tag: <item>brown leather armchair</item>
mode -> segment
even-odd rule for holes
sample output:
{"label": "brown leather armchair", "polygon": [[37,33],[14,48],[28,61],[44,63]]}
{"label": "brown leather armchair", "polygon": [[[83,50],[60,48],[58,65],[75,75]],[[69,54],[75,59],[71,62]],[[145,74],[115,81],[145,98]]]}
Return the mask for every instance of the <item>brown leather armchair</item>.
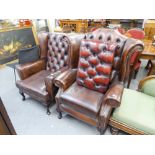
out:
{"label": "brown leather armchair", "polygon": [[23,65],[18,65],[17,64],[16,69],[21,80],[16,82],[16,85],[19,89],[19,91],[25,101],[25,97],[24,93],[39,101],[45,105],[47,106],[47,113],[50,114],[49,108],[52,103],[53,103],[55,95],[57,91],[57,89],[54,85],[53,83],[53,79],[66,70],[70,68],[76,68],[77,66],[79,54],[79,49],[81,40],[83,37],[83,35],[70,35],[51,33],[52,34],[43,33],[39,35],[40,55],[40,60],[37,61],[32,63],[28,63]]}
{"label": "brown leather armchair", "polygon": [[96,30],[91,33],[86,35],[84,40],[82,40],[80,48],[80,53],[79,64],[77,69],[70,69],[64,72],[54,80],[55,85],[60,88],[56,96],[57,110],[59,114],[58,119],[62,118],[62,112],[66,112],[74,117],[90,124],[97,127],[97,128],[102,134],[105,130],[113,107],[118,107],[121,96],[118,95],[122,92],[121,85],[114,85],[118,81],[116,77],[119,76],[119,82],[124,83],[128,76],[130,67],[129,64],[130,58],[137,48],[139,53],[143,47],[142,42],[132,39],[126,37],[120,34],[117,30],[103,29],[102,28]]}

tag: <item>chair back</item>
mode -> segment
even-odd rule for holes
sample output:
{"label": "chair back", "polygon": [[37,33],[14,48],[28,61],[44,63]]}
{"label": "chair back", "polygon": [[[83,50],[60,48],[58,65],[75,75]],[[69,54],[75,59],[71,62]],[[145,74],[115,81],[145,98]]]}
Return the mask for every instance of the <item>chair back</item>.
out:
{"label": "chair back", "polygon": [[145,35],[145,32],[143,30],[139,29],[131,29],[127,31],[126,34],[127,36],[132,38],[141,40],[144,39]]}
{"label": "chair back", "polygon": [[84,40],[82,41],[80,49],[80,54],[78,70],[77,77],[77,83],[90,89],[92,89],[100,92],[105,93],[108,88],[110,83],[116,76],[120,67],[121,63],[121,58],[124,45],[127,38],[127,37],[123,36],[116,30],[115,30],[100,28],[86,35]]}
{"label": "chair back", "polygon": [[48,35],[48,44],[47,61],[47,70],[50,70],[51,72],[55,72],[66,67],[70,65],[70,53],[71,49],[70,48],[70,44],[68,38],[65,34],[60,34],[52,33]]}

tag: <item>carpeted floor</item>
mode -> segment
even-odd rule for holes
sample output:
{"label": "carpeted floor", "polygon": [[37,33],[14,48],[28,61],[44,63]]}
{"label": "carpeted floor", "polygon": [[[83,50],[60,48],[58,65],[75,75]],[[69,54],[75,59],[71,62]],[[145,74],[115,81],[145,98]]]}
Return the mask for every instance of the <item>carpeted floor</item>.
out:
{"label": "carpeted floor", "polygon": [[[36,101],[27,96],[26,97],[26,101],[22,101],[22,99],[18,92],[18,90],[15,85],[14,75],[13,68],[6,66],[2,68],[0,68],[0,95],[3,101],[8,113],[18,135],[48,135],[46,134],[58,135],[98,135],[99,133],[96,128],[76,119],[68,115],[63,114],[65,115],[64,116],[60,121],[57,117],[56,106],[54,105],[51,109],[52,114],[47,116],[46,112],[46,108],[40,104]],[[137,89],[138,83],[139,80],[146,76],[146,72],[144,68],[147,62],[145,61],[144,61],[141,68],[139,72],[136,80],[132,80],[131,87],[129,88],[133,89]],[[104,134],[108,135],[110,134],[109,127]],[[120,134],[124,134],[126,133],[120,132]]]}

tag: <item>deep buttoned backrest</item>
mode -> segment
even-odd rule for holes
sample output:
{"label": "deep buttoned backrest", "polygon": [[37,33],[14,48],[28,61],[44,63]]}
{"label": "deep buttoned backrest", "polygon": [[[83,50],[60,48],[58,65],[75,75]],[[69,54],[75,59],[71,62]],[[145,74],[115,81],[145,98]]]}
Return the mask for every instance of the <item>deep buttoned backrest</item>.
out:
{"label": "deep buttoned backrest", "polygon": [[58,70],[63,68],[64,67],[68,66],[70,62],[70,45],[67,37],[63,34],[60,34],[52,33],[48,35],[48,45],[47,62],[47,70],[50,70],[52,72],[58,71]]}
{"label": "deep buttoned backrest", "polygon": [[114,56],[117,51],[119,46],[117,44],[105,43],[100,42],[98,41],[84,40],[81,42],[80,55],[78,68],[77,77],[77,82],[78,84],[93,90],[100,91],[98,92],[104,93],[106,92],[109,86],[111,74],[112,72],[112,68],[114,61]]}
{"label": "deep buttoned backrest", "polygon": [[89,34],[88,33],[85,37],[86,40],[98,41],[103,43],[112,44],[118,45],[117,47],[117,51],[115,53],[114,58],[114,62],[112,67],[111,80],[112,81],[116,75],[120,68],[121,63],[121,59],[123,51],[123,49],[127,39],[128,39],[127,37],[119,33],[117,30],[109,29],[99,28],[101,29],[98,29]]}

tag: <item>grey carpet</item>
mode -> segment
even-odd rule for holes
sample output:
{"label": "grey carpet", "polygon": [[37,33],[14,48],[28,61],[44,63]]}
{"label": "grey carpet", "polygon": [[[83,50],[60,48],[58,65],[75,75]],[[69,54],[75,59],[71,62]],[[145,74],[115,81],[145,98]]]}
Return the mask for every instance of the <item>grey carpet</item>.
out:
{"label": "grey carpet", "polygon": [[[14,126],[17,133],[17,134],[22,135],[49,135],[47,134],[54,135],[98,135],[99,133],[96,129],[96,128],[83,122],[76,119],[68,115],[64,114],[64,116],[60,121],[57,117],[56,106],[51,107],[51,110],[52,114],[48,116],[46,113],[46,108],[40,104],[36,101],[27,96],[25,101],[22,101],[22,99],[18,92],[18,90],[15,85],[13,68],[9,67],[6,67],[0,70],[0,95],[3,101],[7,111]],[[132,80],[131,87],[129,88],[133,89],[137,89],[138,83],[139,80],[146,76],[146,72],[144,68],[147,62],[145,61],[144,61],[141,68],[139,72],[136,80]],[[110,134],[109,127],[104,134],[108,135]],[[124,134],[126,133],[120,132],[120,134]]]}

